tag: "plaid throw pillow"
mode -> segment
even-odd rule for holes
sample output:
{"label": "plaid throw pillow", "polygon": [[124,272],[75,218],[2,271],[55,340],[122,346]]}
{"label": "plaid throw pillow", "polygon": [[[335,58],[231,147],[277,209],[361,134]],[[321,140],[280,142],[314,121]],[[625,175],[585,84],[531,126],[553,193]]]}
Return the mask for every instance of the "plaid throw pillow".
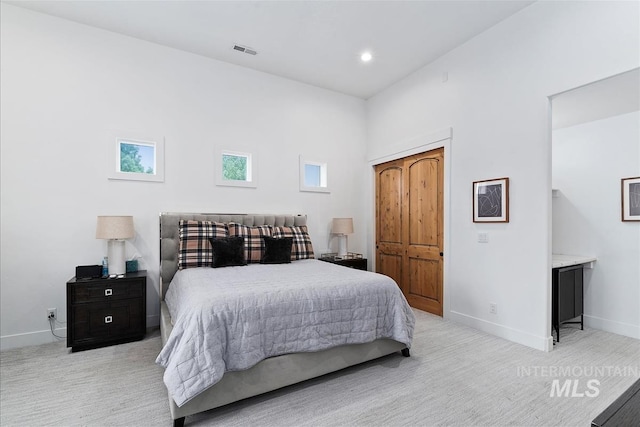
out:
{"label": "plaid throw pillow", "polygon": [[247,226],[235,223],[228,223],[229,237],[244,237],[246,263],[260,263],[264,254],[265,246],[263,238],[265,236],[272,237],[272,227],[267,225],[261,226]]}
{"label": "plaid throw pillow", "polygon": [[292,237],[293,241],[291,255],[291,260],[296,260],[314,258],[314,253],[311,240],[306,226],[294,226],[292,227],[284,226],[274,227],[273,232],[273,237],[278,238]]}
{"label": "plaid throw pillow", "polygon": [[213,260],[213,253],[211,245],[209,241],[210,238],[221,238],[228,237],[228,232],[226,224],[209,221],[181,220],[179,223],[179,243],[178,268],[182,269],[198,267],[211,267]]}

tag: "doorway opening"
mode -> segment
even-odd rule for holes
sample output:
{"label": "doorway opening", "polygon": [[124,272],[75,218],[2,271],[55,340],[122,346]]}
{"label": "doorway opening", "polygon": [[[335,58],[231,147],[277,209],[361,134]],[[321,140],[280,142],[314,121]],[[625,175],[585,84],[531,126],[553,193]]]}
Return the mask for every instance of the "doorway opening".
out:
{"label": "doorway opening", "polygon": [[[640,68],[559,94],[551,97],[552,125],[552,268],[565,261],[563,267],[582,266],[582,297],[574,302],[574,308],[581,309],[570,313],[582,315],[585,327],[640,338],[640,269],[637,262],[640,257],[640,222],[625,222],[621,220],[621,179],[640,176]],[[562,303],[552,298],[552,325],[562,307]],[[567,334],[576,333],[580,326],[568,324],[563,330]],[[552,282],[552,294],[562,294],[562,289],[553,289],[558,286]],[[560,331],[560,343],[563,335]]]}

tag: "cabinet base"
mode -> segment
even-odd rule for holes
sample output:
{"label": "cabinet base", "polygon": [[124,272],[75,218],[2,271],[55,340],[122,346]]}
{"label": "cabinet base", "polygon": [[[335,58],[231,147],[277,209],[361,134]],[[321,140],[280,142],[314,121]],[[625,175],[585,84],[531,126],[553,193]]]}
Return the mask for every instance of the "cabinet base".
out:
{"label": "cabinet base", "polygon": [[107,341],[103,341],[98,343],[91,343],[80,345],[76,345],[71,347],[71,352],[76,352],[105,347],[120,344],[137,341],[139,341],[143,339],[145,335],[143,335],[120,339]]}

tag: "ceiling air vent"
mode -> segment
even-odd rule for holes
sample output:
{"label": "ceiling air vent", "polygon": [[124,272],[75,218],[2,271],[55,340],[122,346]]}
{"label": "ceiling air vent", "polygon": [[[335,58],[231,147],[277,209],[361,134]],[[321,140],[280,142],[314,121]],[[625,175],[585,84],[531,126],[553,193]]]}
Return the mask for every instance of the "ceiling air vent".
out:
{"label": "ceiling air vent", "polygon": [[246,46],[238,45],[237,44],[233,46],[233,49],[237,51],[252,55],[256,55],[257,53],[258,52]]}

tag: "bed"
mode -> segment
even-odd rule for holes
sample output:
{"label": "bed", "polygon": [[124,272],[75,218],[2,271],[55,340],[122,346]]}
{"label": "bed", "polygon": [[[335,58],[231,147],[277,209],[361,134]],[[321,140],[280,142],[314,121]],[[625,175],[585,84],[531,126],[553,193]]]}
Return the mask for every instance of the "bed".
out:
{"label": "bed", "polygon": [[[311,259],[296,260],[284,265],[251,264],[245,267],[179,269],[179,261],[184,262],[184,253],[180,245],[180,221],[208,221],[216,223],[239,224],[256,229],[267,225],[275,229],[298,229],[306,227],[306,215],[244,215],[161,213],[160,218],[160,259],[161,313],[160,324],[163,349],[158,357],[158,363],[165,367],[164,380],[168,390],[170,410],[175,426],[183,425],[187,416],[225,405],[397,352],[408,357],[412,336],[414,318],[400,291],[390,291],[386,276],[351,269]],[[216,336],[226,337],[233,336],[239,325],[223,325],[218,318],[230,316],[202,314],[204,309],[184,305],[176,295],[185,292],[195,292],[190,298],[199,302],[208,298],[199,293],[214,279],[219,283],[213,292],[218,294],[214,302],[226,306],[247,303],[250,309],[242,312],[254,312],[259,300],[248,302],[255,292],[249,286],[275,286],[270,296],[295,293],[297,299],[307,301],[309,290],[299,287],[293,278],[301,275],[310,280],[315,276],[323,276],[327,279],[315,286],[330,287],[331,277],[339,275],[342,280],[359,280],[363,277],[372,282],[371,287],[387,287],[383,292],[392,293],[393,304],[385,302],[385,306],[397,306],[378,316],[391,322],[384,328],[384,338],[370,338],[370,331],[351,329],[345,335],[344,343],[326,343],[321,340],[303,339],[313,343],[313,349],[300,348],[297,341],[279,341],[264,350],[246,349],[241,342],[236,348],[231,340],[211,348],[220,349],[226,368],[221,374],[217,360],[200,350],[205,343],[217,342],[218,338],[203,338],[203,333],[188,332],[187,321],[201,326],[215,320],[208,328]],[[241,298],[229,291],[230,283],[239,280],[247,284],[246,295]],[[380,301],[380,296],[368,296],[360,285],[351,301]],[[331,301],[317,300],[311,305],[334,307],[339,299],[331,297]],[[240,362],[233,362],[229,354],[241,354]],[[263,279],[273,273],[279,279],[269,281]],[[321,292],[313,287],[313,295]],[[186,355],[194,360],[182,360]],[[180,377],[181,384],[176,383],[176,377]],[[191,365],[198,360],[196,369]],[[224,304],[217,301],[226,298]],[[175,319],[170,318],[173,311]]]}

